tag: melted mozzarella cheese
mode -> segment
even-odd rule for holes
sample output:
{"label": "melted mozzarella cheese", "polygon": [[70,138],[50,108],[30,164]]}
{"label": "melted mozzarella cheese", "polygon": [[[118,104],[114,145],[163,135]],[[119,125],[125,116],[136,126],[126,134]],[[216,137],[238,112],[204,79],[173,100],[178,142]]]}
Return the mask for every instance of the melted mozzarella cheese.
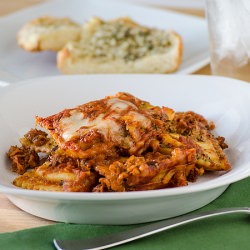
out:
{"label": "melted mozzarella cheese", "polygon": [[84,118],[83,113],[82,113],[78,111],[74,110],[70,112],[70,116],[61,120],[60,122],[60,126],[63,132],[62,136],[66,142],[67,141],[69,140],[73,137],[78,135],[81,129],[81,133],[85,134],[86,133],[91,129],[99,130],[97,131],[102,134],[106,137],[107,137],[109,132],[113,131],[114,132],[118,132],[119,130],[119,126],[114,120],[106,119],[108,118],[103,119],[103,114],[100,115],[94,119]]}
{"label": "melted mozzarella cheese", "polygon": [[131,116],[131,119],[132,121],[136,121],[142,124],[140,125],[143,127],[147,127],[151,126],[151,121],[144,115],[140,113],[134,111],[130,111],[128,114]]}
{"label": "melted mozzarella cheese", "polygon": [[121,122],[118,122],[119,118],[122,117],[122,111],[132,109],[127,113],[131,116],[131,120],[137,121],[143,124],[141,126],[150,126],[150,120],[142,114],[138,113],[138,109],[133,103],[116,98],[112,98],[107,101],[107,108],[106,110],[109,115],[101,114],[95,118],[87,118],[89,117],[84,118],[84,114],[78,110],[72,110],[69,117],[66,117],[60,120],[59,126],[62,131],[62,136],[65,141],[69,141],[72,137],[87,133],[90,129],[95,129],[107,139],[110,136],[119,140],[119,137],[122,137],[122,126]]}
{"label": "melted mozzarella cheese", "polygon": [[113,110],[120,110],[120,111],[128,109],[130,107],[134,109],[138,109],[137,108],[133,103],[117,98],[112,98],[107,101],[108,105],[110,105],[110,109]]}

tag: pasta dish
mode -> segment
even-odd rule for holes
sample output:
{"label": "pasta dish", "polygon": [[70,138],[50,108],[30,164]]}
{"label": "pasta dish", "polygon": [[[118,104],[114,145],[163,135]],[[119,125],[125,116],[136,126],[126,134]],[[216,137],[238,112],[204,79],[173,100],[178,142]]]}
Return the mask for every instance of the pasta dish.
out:
{"label": "pasta dish", "polygon": [[230,171],[230,165],[223,149],[228,147],[223,137],[213,135],[212,130],[216,127],[213,123],[206,120],[203,116],[192,111],[182,112],[175,112],[172,108],[155,106],[128,93],[120,92],[113,96],[108,96],[102,99],[89,102],[70,109],[65,109],[58,113],[44,118],[39,116],[35,117],[37,127],[30,130],[20,139],[21,146],[11,146],[7,154],[12,163],[12,170],[19,174],[13,182],[15,186],[27,189],[51,191],[82,192],[116,192],[148,190],[186,186],[190,182],[195,182],[199,176],[211,171]]}

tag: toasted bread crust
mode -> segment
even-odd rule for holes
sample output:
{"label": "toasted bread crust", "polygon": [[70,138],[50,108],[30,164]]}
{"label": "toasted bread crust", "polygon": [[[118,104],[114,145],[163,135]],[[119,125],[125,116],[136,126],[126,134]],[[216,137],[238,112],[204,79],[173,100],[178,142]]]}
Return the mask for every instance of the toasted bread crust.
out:
{"label": "toasted bread crust", "polygon": [[[83,28],[81,35],[81,39],[77,42],[69,42],[62,50],[58,52],[57,61],[58,67],[62,73],[67,74],[109,73],[168,73],[175,72],[178,68],[182,59],[182,52],[183,46],[181,37],[175,31],[163,31],[142,26],[136,23],[132,20],[126,17],[108,21],[104,21],[99,18],[93,18],[87,22]],[[119,35],[120,30],[124,30],[130,35],[124,35],[121,39],[110,37],[105,38],[109,32]],[[112,40],[113,45],[108,45],[102,49],[99,44],[105,44]],[[128,43],[131,43],[126,46],[133,48],[131,50],[125,51],[124,46]],[[151,43],[144,41],[146,39],[153,40]],[[94,39],[99,39],[96,43],[92,44]],[[147,50],[147,46],[152,46],[152,48]],[[100,49],[100,56],[97,54]],[[102,38],[102,31],[104,34]],[[153,37],[158,37],[157,39]]]}
{"label": "toasted bread crust", "polygon": [[17,37],[18,45],[25,50],[34,52],[47,50],[58,51],[63,48],[66,43],[70,41],[76,41],[80,39],[81,26],[68,18],[61,18],[46,16],[35,19],[24,25],[18,33]]}
{"label": "toasted bread crust", "polygon": [[140,25],[127,17],[123,17],[112,20],[105,21],[97,17],[92,18],[81,27],[81,26],[68,18],[60,18],[45,16],[36,19],[24,25],[18,34],[17,38],[19,46],[28,51],[35,52],[39,51],[50,50],[58,52],[57,59],[57,65],[59,70],[65,74],[82,74],[105,73],[171,73],[177,71],[182,61],[182,56],[183,44],[180,35],[173,31],[166,31]]}

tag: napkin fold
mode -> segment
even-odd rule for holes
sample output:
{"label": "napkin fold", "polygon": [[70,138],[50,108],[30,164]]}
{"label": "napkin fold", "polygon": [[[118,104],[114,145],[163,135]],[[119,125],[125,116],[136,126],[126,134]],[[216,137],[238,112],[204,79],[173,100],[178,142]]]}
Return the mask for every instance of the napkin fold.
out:
{"label": "napkin fold", "polygon": [[[164,249],[185,250],[218,250],[225,249],[229,250],[242,249],[250,249],[250,215],[244,214],[234,214],[232,215],[224,215],[195,222],[175,228],[132,242],[112,248],[116,250],[166,250]],[[59,223],[57,224],[7,233],[0,234],[0,249],[7,250],[54,250],[53,238],[64,239],[75,239],[95,237],[121,231],[140,226],[140,225],[119,226],[99,225],[86,225]],[[206,206],[192,213],[227,207],[250,206],[250,177],[230,185],[226,191],[218,198]]]}

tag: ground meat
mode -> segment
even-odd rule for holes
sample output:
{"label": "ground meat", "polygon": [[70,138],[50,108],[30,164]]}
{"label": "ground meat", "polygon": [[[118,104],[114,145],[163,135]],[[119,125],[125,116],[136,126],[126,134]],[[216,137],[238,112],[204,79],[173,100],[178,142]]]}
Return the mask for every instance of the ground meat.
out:
{"label": "ground meat", "polygon": [[216,138],[219,143],[220,147],[223,149],[229,148],[228,147],[228,146],[225,142],[225,138],[223,137],[219,136]]}
{"label": "ground meat", "polygon": [[12,170],[20,174],[21,174],[25,173],[27,168],[33,168],[38,166],[40,161],[38,154],[35,151],[28,148],[19,147],[15,146],[11,146],[7,154],[10,159],[12,162]]}
{"label": "ground meat", "polygon": [[168,128],[169,132],[179,133],[183,135],[188,135],[198,128],[202,128],[210,130],[210,128],[213,128],[212,124],[209,124],[206,119],[202,116],[194,112],[190,111],[188,112],[177,112],[172,122],[170,123]]}
{"label": "ground meat", "polygon": [[29,132],[24,135],[25,138],[36,146],[41,146],[45,144],[48,140],[48,134],[46,132],[39,130],[35,129],[31,129]]}

